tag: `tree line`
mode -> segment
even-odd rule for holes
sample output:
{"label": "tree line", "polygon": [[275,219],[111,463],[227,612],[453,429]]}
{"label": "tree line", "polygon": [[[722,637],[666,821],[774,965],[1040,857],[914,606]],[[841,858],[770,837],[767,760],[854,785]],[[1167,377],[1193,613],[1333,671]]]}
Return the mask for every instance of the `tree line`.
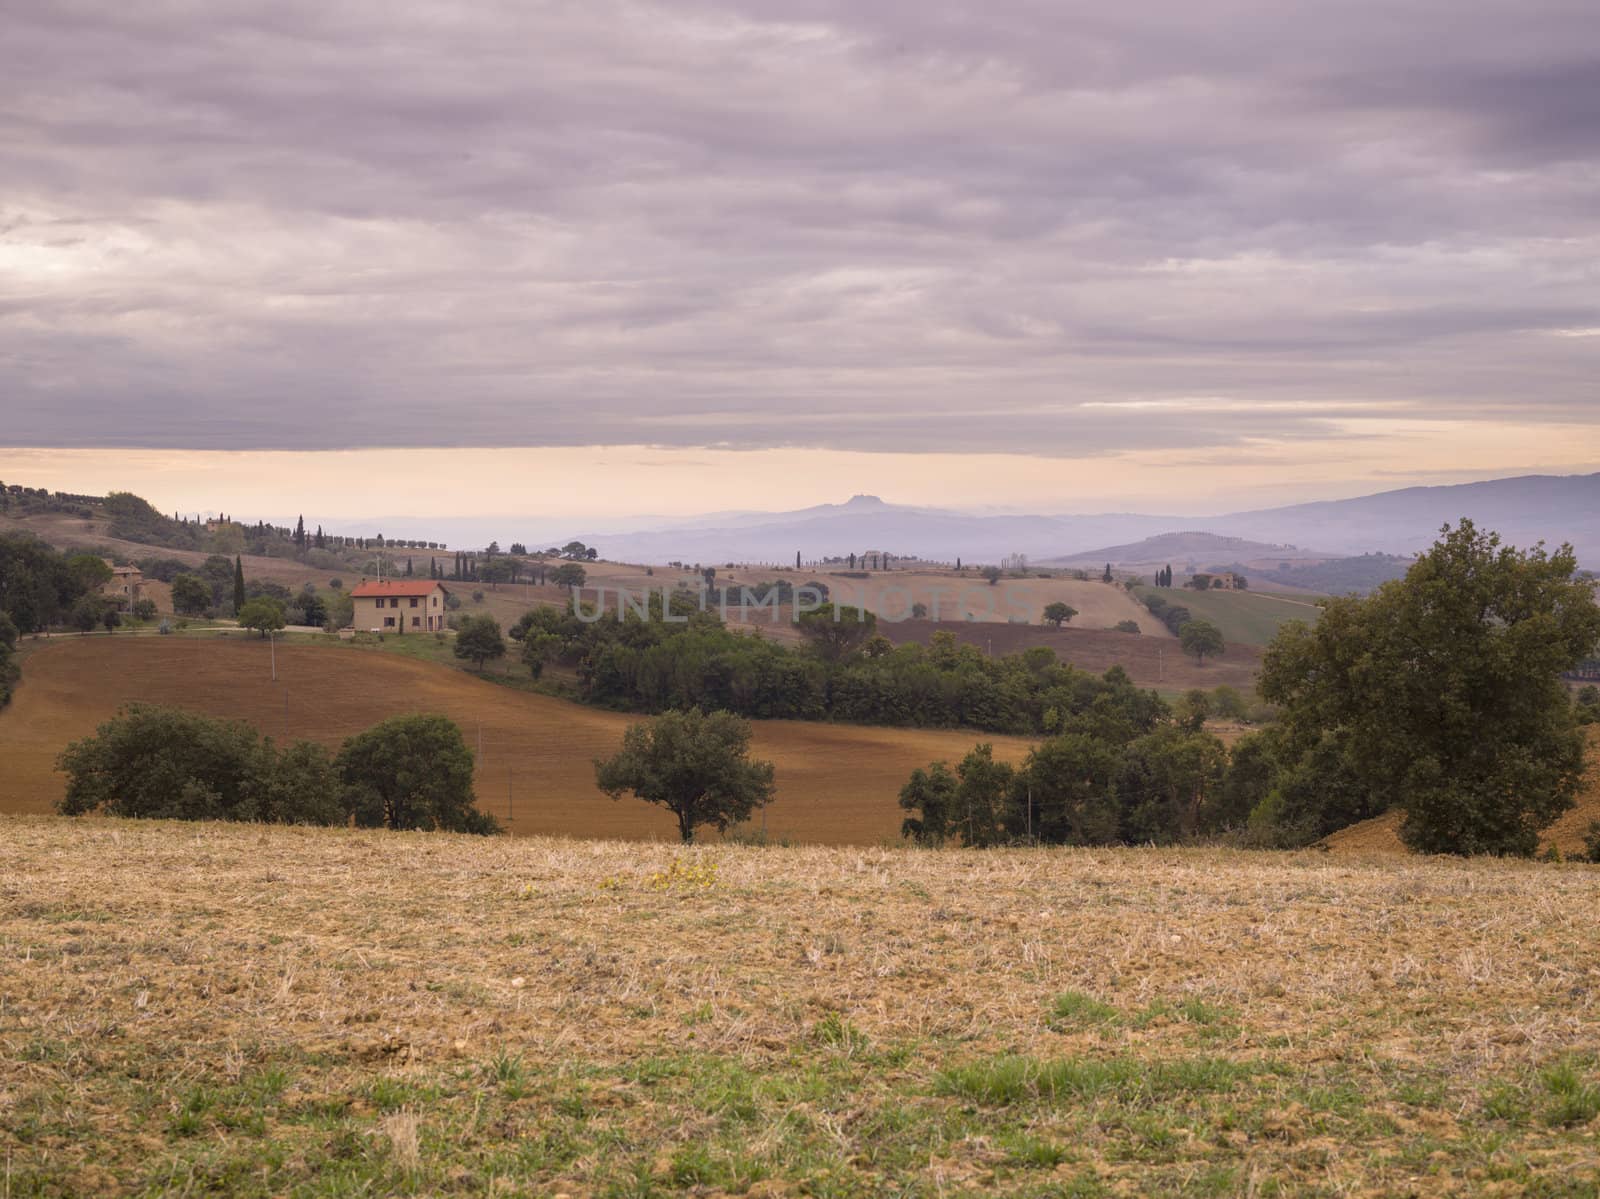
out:
{"label": "tree line", "polygon": [[[829,719],[858,723],[935,728],[967,727],[1000,733],[1046,733],[1092,710],[1146,727],[1166,706],[1157,694],[1137,688],[1119,667],[1098,676],[1061,662],[1048,646],[992,658],[947,632],[935,633],[928,646],[912,643],[896,646],[877,633],[873,613],[828,603],[797,619],[806,644],[793,648],[768,638],[732,632],[688,593],[673,593],[666,601],[674,621],[663,620],[662,595],[653,593],[643,614],[630,609],[582,618],[575,599],[565,610],[547,606],[531,609],[508,631],[522,661],[536,677],[552,661],[574,669],[581,700],[608,708],[649,713],[696,708],[764,719]],[[480,617],[459,633],[487,660],[508,652],[491,618]]]}
{"label": "tree line", "polygon": [[246,723],[212,718],[179,709],[135,704],[123,709],[92,736],[68,745],[56,763],[69,784],[57,808],[67,816],[94,813],[125,817],[420,829],[489,834],[499,830],[494,818],[473,806],[474,761],[457,725],[439,714],[392,717],[346,740],[336,755],[317,743],[299,741],[281,748]]}

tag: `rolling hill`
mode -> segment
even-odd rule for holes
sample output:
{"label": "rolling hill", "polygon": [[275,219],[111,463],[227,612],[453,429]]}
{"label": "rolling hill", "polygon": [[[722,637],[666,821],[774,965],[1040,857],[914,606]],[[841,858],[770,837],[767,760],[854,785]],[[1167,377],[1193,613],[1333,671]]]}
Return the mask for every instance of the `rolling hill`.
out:
{"label": "rolling hill", "polygon": [[[482,758],[476,786],[480,803],[519,834],[673,840],[676,826],[664,811],[628,798],[613,803],[595,789],[591,760],[616,751],[626,726],[641,719],[505,688],[455,669],[339,645],[277,647],[278,683],[270,680],[267,645],[250,637],[188,638],[120,636],[63,638],[30,652],[17,696],[0,715],[0,812],[48,812],[65,787],[53,761],[69,741],[88,735],[124,703],[136,701],[180,706],[214,716],[245,720],[277,739],[310,739],[331,746],[391,715],[434,711],[454,718]],[[998,756],[1019,762],[1031,744],[1025,739],[962,731],[929,731],[778,721],[756,723],[754,752],[777,766],[778,798],[768,810],[768,834],[811,843],[868,845],[898,839],[901,818],[896,796],[913,769],[939,758],[959,759],[978,741],[993,742]]]}
{"label": "rolling hill", "polygon": [[1041,561],[1040,565],[1080,566],[1091,567],[1108,562],[1115,566],[1147,566],[1171,564],[1179,571],[1185,570],[1188,563],[1194,563],[1198,569],[1228,561],[1258,558],[1289,559],[1320,559],[1331,555],[1310,553],[1293,546],[1259,542],[1202,531],[1171,531],[1128,544],[1109,546]]}

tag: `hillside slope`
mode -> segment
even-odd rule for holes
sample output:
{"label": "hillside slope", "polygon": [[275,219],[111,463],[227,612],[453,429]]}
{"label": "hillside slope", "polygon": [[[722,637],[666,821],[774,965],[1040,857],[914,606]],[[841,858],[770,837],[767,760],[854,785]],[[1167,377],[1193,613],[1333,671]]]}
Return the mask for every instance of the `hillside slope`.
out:
{"label": "hillside slope", "polygon": [[[268,645],[253,639],[100,637],[66,639],[30,654],[14,701],[0,716],[0,812],[47,812],[62,793],[65,779],[54,772],[54,758],[69,741],[89,734],[127,701],[173,704],[215,716],[247,720],[275,738],[311,739],[331,746],[393,714],[439,712],[455,720],[483,759],[477,780],[479,802],[517,833],[591,837],[676,838],[675,824],[664,811],[628,797],[614,803],[595,789],[592,759],[615,752],[627,725],[639,719],[498,686],[458,670],[342,645],[277,647],[278,683],[270,680]],[[767,812],[770,835],[826,844],[872,844],[897,838],[902,817],[895,798],[913,769],[939,758],[959,759],[979,740],[994,742],[998,756],[1019,762],[1030,742],[972,732],[908,730],[781,721],[757,722],[754,752],[777,766],[778,798]]]}

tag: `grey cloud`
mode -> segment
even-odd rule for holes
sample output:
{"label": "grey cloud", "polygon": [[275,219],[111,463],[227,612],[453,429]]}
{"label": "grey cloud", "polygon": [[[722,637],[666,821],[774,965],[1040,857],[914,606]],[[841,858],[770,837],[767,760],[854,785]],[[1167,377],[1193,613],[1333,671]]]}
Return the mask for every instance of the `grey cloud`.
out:
{"label": "grey cloud", "polygon": [[[1250,0],[1112,7],[1040,0],[799,0],[776,11],[766,3],[240,4],[117,5],[79,1],[11,14],[0,86],[0,399],[14,444],[259,446],[653,443],[1072,453],[1327,438],[1358,404],[1430,419],[1582,420],[1594,416],[1600,338],[1553,338],[1552,331],[1600,325],[1592,268],[1600,244],[1595,102],[1600,39],[1588,0],[1390,0],[1310,7]],[[1231,397],[1235,410],[1150,418],[1082,403],[1201,395]]]}

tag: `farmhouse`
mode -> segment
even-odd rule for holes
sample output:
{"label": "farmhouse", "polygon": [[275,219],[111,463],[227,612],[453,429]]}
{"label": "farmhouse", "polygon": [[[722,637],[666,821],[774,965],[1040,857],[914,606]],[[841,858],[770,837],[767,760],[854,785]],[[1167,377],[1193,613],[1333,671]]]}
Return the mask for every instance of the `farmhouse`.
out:
{"label": "farmhouse", "polygon": [[364,580],[350,592],[354,607],[352,625],[355,629],[397,633],[441,631],[446,627],[445,598],[449,591],[437,580],[396,579],[376,581]]}
{"label": "farmhouse", "polygon": [[101,587],[101,594],[110,599],[120,608],[124,610],[130,609],[133,603],[143,597],[143,580],[142,573],[137,567],[116,565],[110,561],[106,560],[113,576]]}

